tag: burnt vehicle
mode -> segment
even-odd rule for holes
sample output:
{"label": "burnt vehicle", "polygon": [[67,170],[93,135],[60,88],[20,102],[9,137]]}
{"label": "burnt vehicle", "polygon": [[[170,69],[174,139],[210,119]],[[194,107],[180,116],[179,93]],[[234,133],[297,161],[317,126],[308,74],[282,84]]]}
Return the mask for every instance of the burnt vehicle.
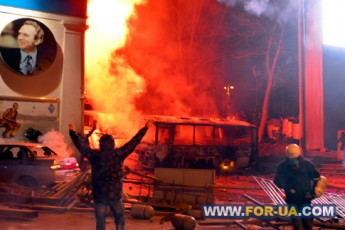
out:
{"label": "burnt vehicle", "polygon": [[43,186],[49,187],[57,183],[70,180],[79,174],[80,170],[76,157],[66,157],[59,155],[46,145],[36,143],[20,142],[12,142],[4,141],[0,143],[0,181],[10,183],[16,183],[20,185],[36,189],[38,189]]}
{"label": "burnt vehicle", "polygon": [[150,129],[144,138],[141,144],[137,147],[136,152],[139,156],[139,164],[146,169],[153,169],[158,167],[183,168],[215,169],[219,172],[228,172],[240,169],[247,169],[256,165],[258,155],[258,148],[257,127],[247,122],[243,121],[228,119],[209,118],[187,117],[155,116],[147,118],[152,120],[155,126]]}

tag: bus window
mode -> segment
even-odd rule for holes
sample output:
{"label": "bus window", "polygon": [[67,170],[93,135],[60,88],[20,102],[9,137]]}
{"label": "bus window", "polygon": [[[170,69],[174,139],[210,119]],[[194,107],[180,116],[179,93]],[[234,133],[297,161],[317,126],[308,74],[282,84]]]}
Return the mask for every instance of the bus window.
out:
{"label": "bus window", "polygon": [[171,140],[171,135],[170,128],[163,127],[165,128],[159,127],[158,130],[158,144],[162,145],[166,145],[170,144]]}
{"label": "bus window", "polygon": [[236,146],[247,143],[251,143],[252,139],[252,135],[251,128],[247,127],[220,127],[216,129],[216,143],[222,146]]}
{"label": "bus window", "polygon": [[216,128],[215,137],[215,141],[216,145],[223,146],[233,146],[233,133],[231,131],[232,128],[222,127],[218,127]]}
{"label": "bus window", "polygon": [[174,145],[193,145],[193,136],[194,126],[190,125],[176,125],[175,128]]}
{"label": "bus window", "polygon": [[214,145],[214,127],[212,126],[196,126],[195,129],[195,143],[196,145],[205,146],[210,146]]}
{"label": "bus window", "polygon": [[251,143],[252,139],[252,129],[247,127],[237,127],[233,130],[235,131],[234,136],[234,141],[236,145],[239,145]]}

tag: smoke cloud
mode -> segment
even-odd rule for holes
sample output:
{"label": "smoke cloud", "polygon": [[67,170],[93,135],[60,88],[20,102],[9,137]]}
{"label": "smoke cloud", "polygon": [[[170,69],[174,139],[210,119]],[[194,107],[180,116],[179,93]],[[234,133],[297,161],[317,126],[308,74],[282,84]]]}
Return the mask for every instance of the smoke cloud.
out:
{"label": "smoke cloud", "polygon": [[220,89],[219,82],[221,68],[217,51],[217,40],[220,33],[220,22],[222,18],[222,8],[214,1],[151,1],[137,7],[135,17],[130,19],[128,40],[123,48],[116,51],[114,55],[123,57],[145,80],[147,84],[147,89],[136,103],[137,108],[146,113],[150,113],[166,115],[191,116],[219,116],[219,111],[215,97],[215,90]]}
{"label": "smoke cloud", "polygon": [[222,69],[216,53],[218,36],[222,14],[218,14],[225,8],[213,0],[201,2],[197,0],[185,1],[157,1],[153,0],[143,1],[92,0],[88,4],[88,20],[89,28],[86,34],[86,88],[85,97],[92,99],[95,110],[102,113],[97,119],[103,130],[114,127],[119,133],[125,133],[129,136],[135,132],[142,121],[142,115],[148,114],[163,115],[194,116],[219,116],[218,101],[214,98],[222,89],[219,79]]}
{"label": "smoke cloud", "polygon": [[246,11],[255,15],[260,16],[264,14],[264,15],[269,16],[275,13],[276,8],[271,4],[270,0],[244,0],[246,1],[240,0],[218,0],[218,2],[223,3],[229,6],[233,7],[237,5],[239,5],[243,6]]}
{"label": "smoke cloud", "polygon": [[43,143],[50,148],[60,156],[63,157],[71,157],[73,154],[73,149],[71,149],[65,141],[64,136],[64,135],[55,130],[51,130],[43,135],[38,137],[38,141],[39,143]]}
{"label": "smoke cloud", "polygon": [[[292,0],[275,1],[269,0],[216,0],[220,3],[226,4],[226,5],[231,7],[240,6],[247,12],[254,15],[259,16],[264,16],[269,18],[273,20],[276,19],[280,23],[285,23],[288,19],[293,9],[295,11],[297,8],[298,1]],[[283,7],[280,5],[284,4]]]}

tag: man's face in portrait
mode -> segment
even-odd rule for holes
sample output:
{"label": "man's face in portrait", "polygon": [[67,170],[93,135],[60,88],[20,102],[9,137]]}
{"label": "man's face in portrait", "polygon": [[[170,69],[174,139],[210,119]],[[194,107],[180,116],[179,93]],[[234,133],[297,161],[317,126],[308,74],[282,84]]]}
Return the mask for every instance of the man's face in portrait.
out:
{"label": "man's face in portrait", "polygon": [[24,52],[29,53],[33,52],[36,50],[36,46],[41,43],[40,42],[38,39],[35,39],[36,33],[37,33],[35,27],[31,25],[23,25],[19,30],[18,38],[18,42],[19,48],[23,50]]}

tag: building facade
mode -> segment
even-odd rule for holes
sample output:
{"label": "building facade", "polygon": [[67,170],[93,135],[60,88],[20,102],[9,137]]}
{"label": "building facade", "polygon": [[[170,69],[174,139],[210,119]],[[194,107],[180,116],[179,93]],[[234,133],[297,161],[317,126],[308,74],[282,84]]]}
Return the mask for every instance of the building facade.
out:
{"label": "building facade", "polygon": [[[22,126],[16,135],[16,139],[25,139],[23,133],[29,128],[37,129],[44,133],[53,129],[58,131],[66,136],[68,132],[68,123],[74,123],[81,132],[83,125],[84,61],[84,38],[87,27],[86,23],[87,13],[87,0],[80,0],[76,1],[70,0],[49,1],[45,0],[26,0],[8,1],[0,0],[0,28],[1,32],[0,39],[0,116],[14,103],[18,104],[18,112],[17,121]],[[35,68],[35,72],[29,75],[24,70],[25,66],[23,57],[24,43],[20,39],[26,33],[20,30],[26,21],[32,21],[39,25],[44,34],[43,40],[35,37],[36,52],[33,59]]]}

